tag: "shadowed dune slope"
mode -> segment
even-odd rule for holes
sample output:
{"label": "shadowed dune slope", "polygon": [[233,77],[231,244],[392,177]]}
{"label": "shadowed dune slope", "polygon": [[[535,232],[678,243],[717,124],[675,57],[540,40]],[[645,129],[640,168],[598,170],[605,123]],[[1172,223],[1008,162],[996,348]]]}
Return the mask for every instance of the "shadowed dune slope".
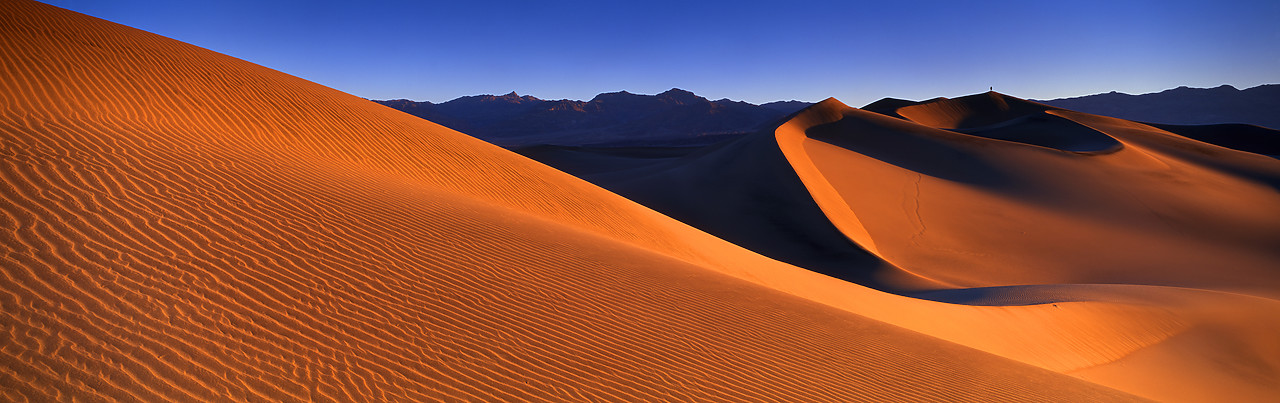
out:
{"label": "shadowed dune slope", "polygon": [[988,92],[954,99],[942,98],[911,104],[881,101],[869,105],[868,110],[873,110],[877,107],[892,110],[901,117],[929,127],[949,129],[964,129],[992,125],[1019,117],[1031,115],[1055,108],[1045,105],[1008,96],[994,92]]}
{"label": "shadowed dune slope", "polygon": [[1024,116],[987,126],[965,129],[959,129],[955,131],[980,137],[1016,142],[1071,152],[1112,152],[1120,149],[1123,145],[1114,138],[1085,126],[1048,113]]}
{"label": "shadowed dune slope", "polygon": [[[954,132],[852,108],[830,99],[799,113],[773,131],[683,155],[655,158],[569,149],[528,154],[725,239],[774,258],[874,288],[898,292],[955,287],[984,287],[1029,284],[1096,283],[1148,284],[1240,291],[1274,298],[1280,287],[1280,235],[1279,163],[1274,159],[1191,140],[1147,125],[1048,108],[995,93],[914,104],[907,109],[939,102],[952,104],[941,111],[1005,110],[998,105],[1022,105],[1027,114],[1006,113],[1005,121]],[[929,116],[916,112],[916,118],[931,121],[975,119],[953,115]]]}
{"label": "shadowed dune slope", "polygon": [[[859,230],[845,232],[852,240],[868,239],[888,262],[923,276],[963,288],[1023,284],[1087,283],[1157,284],[1244,292],[1274,298],[1280,287],[1280,222],[1280,193],[1269,184],[1280,170],[1280,161],[1190,140],[1147,125],[1063,110],[1033,111],[1033,104],[990,92],[962,103],[942,100],[948,106],[912,105],[899,110],[911,122],[848,107],[831,100],[809,109],[778,129],[778,140],[818,203],[833,221],[857,215]],[[1118,143],[1104,152],[1078,152],[965,134],[919,125],[914,120],[940,126],[962,126],[954,122],[982,120],[958,111],[1007,110],[1008,126],[968,130],[1001,132],[1002,137],[1046,136],[1048,142],[1093,141]],[[1019,107],[1031,115],[1016,116]],[[1003,109],[998,105],[1024,105]]]}
{"label": "shadowed dune slope", "polygon": [[[1146,303],[1186,312],[1219,311],[1193,320],[1176,335],[1115,362],[1066,372],[1162,400],[1214,401],[1218,392],[1261,401],[1275,395],[1280,384],[1280,317],[1275,310],[1280,285],[1280,195],[1275,186],[1280,160],[1187,139],[1148,125],[1064,110],[1034,108],[1034,104],[991,93],[934,107],[928,102],[898,109],[908,121],[847,107],[832,99],[799,113],[775,132],[779,145],[820,207],[852,242],[873,245],[877,255],[898,268],[962,290],[951,291],[971,303],[974,293],[1018,304],[1081,299],[1120,302],[1139,294]],[[1096,141],[1099,135],[1121,144],[1099,152],[1077,152],[1031,144],[1025,139],[1049,133],[1054,141]],[[1018,138],[1013,142],[933,128],[996,125],[1011,122],[1000,136]],[[1162,287],[1113,288],[1017,286],[1021,284],[1086,284],[1091,283],[1163,285],[1181,287],[1174,298]],[[1229,303],[1216,293],[1197,293],[1196,288],[1254,295]],[[1098,376],[1128,372],[1129,376],[1104,380]],[[1006,286],[992,293],[972,287]]]}
{"label": "shadowed dune slope", "polygon": [[849,242],[816,205],[771,136],[753,135],[746,138],[698,150],[692,154],[650,159],[645,154],[557,147],[553,152],[544,147],[519,152],[559,168],[726,240],[773,258],[823,274],[875,288],[895,290],[935,289],[941,285],[899,270],[868,251],[869,247]]}
{"label": "shadowed dune slope", "polygon": [[[1129,400],[1134,396],[1045,370],[1055,358],[1075,367],[1114,360],[1177,331],[1179,320],[1156,315],[1139,327],[1099,325],[1096,315],[1128,315],[1146,308],[1066,303],[1068,329],[1093,328],[1091,339],[1115,348],[1070,351],[1078,335],[1057,331],[1059,320],[1043,320],[1048,309],[954,306],[881,294],[762,258],[555,170],[431,123],[275,71],[160,37],[33,2],[0,1],[0,165],[0,266],[0,330],[0,395],[2,400],[406,400],[732,400],[736,401],[973,400]],[[972,335],[980,322],[1004,330],[1003,349]],[[931,311],[956,313],[953,323],[930,324]]]}
{"label": "shadowed dune slope", "polygon": [[1021,143],[1074,152],[1109,152],[1121,148],[1121,143],[1107,135],[1047,113],[1057,108],[992,92],[953,99],[941,98],[920,102],[888,98],[870,104],[862,109],[911,121],[925,126],[956,131],[974,136]]}
{"label": "shadowed dune slope", "polygon": [[1192,139],[1227,148],[1280,158],[1280,130],[1271,129],[1259,126],[1242,124],[1185,125],[1150,124],[1151,126]]}
{"label": "shadowed dune slope", "polygon": [[[967,130],[997,130],[1019,142],[941,129],[848,107],[831,98],[795,115],[774,130],[699,151],[663,156],[563,149],[527,153],[719,236],[770,256],[879,289],[939,301],[987,306],[992,310],[968,310],[955,305],[927,306],[886,296],[809,285],[800,294],[917,331],[1160,400],[1213,401],[1226,396],[1263,402],[1280,390],[1280,312],[1277,305],[1277,209],[1280,199],[1267,181],[1277,171],[1273,159],[1193,141],[1146,125],[1053,109],[1006,115],[1007,121]],[[1059,144],[1098,140],[1120,144],[1101,151],[1073,151],[1024,141],[1038,136]],[[848,249],[848,255],[814,253]]]}

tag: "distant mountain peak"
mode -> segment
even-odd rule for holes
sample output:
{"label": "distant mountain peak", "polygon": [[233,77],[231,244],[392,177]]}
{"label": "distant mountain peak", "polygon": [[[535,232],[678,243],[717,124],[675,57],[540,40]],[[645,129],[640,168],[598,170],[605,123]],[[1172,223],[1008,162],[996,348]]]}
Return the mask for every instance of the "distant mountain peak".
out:
{"label": "distant mountain peak", "polygon": [[1240,91],[1235,87],[1228,84],[1224,84],[1214,87],[1201,88],[1185,86],[1179,86],[1175,88],[1167,90],[1160,92],[1179,91],[1220,91],[1231,92]]}
{"label": "distant mountain peak", "polygon": [[482,95],[461,97],[441,104],[419,103],[408,101],[376,101],[381,103],[497,144],[510,147],[544,144],[628,144],[633,145],[674,144],[689,145],[710,143],[753,131],[760,125],[773,121],[810,105],[804,102],[788,101],[759,105],[727,99],[713,102],[692,92],[678,88],[672,88],[656,95],[635,94],[624,90],[598,94],[589,101],[567,100],[543,100],[530,96],[522,96],[513,91],[502,96]]}
{"label": "distant mountain peak", "polygon": [[614,92],[607,92],[598,94],[589,101],[593,103],[598,102],[602,102],[610,100],[624,99],[642,96],[642,95],[633,94],[625,90]]}
{"label": "distant mountain peak", "polygon": [[658,98],[673,101],[677,104],[690,104],[694,103],[711,102],[703,97],[697,95],[692,92],[676,88],[671,89],[656,95]]}
{"label": "distant mountain peak", "polygon": [[682,96],[697,97],[701,98],[692,92],[685,90],[677,88],[672,88],[657,95],[664,96]]}
{"label": "distant mountain peak", "polygon": [[498,100],[510,102],[515,103],[519,103],[533,101],[541,101],[541,99],[531,96],[521,96],[514,91],[500,96],[487,96],[484,100]]}
{"label": "distant mountain peak", "polygon": [[781,112],[785,115],[789,115],[805,108],[806,108],[814,103],[793,100],[787,101],[777,101],[760,104],[761,107],[767,108]]}
{"label": "distant mountain peak", "polygon": [[1261,85],[1241,90],[1231,85],[1224,84],[1210,88],[1201,88],[1182,86],[1158,92],[1134,95],[1113,91],[1106,93],[1041,101],[1037,102],[1082,112],[1144,122],[1183,125],[1193,125],[1235,123],[1249,124],[1280,129],[1280,117],[1274,112],[1280,108],[1280,85],[1272,84]]}

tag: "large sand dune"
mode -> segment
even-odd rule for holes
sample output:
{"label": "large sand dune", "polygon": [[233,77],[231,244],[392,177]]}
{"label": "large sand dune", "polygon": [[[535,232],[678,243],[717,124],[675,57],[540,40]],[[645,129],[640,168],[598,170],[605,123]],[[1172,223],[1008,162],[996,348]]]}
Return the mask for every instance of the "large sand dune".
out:
{"label": "large sand dune", "polygon": [[[666,158],[572,149],[523,151],[729,240],[778,259],[889,292],[952,303],[999,306],[1019,319],[956,319],[972,313],[936,307],[891,316],[892,308],[853,310],[876,318],[1020,360],[1166,400],[1215,400],[1214,393],[1243,391],[1258,400],[1276,392],[1277,342],[1276,284],[1280,197],[1274,189],[1277,161],[1264,156],[1220,148],[1145,125],[1071,112],[992,93],[954,100],[878,102],[880,115],[828,100],[795,115],[774,130],[718,146]],[[1058,314],[1068,301],[1096,303],[1099,310],[1067,318]],[[1221,376],[1240,368],[1211,362],[1250,362],[1247,377]],[[1140,365],[1117,358],[1159,355],[1164,364]],[[1175,340],[1220,338],[1221,344],[1165,342]],[[897,108],[920,107],[910,114],[929,126],[908,120]],[[926,323],[936,317],[947,317],[954,323]],[[1002,331],[981,332],[998,323]],[[1215,336],[1187,337],[1200,331]],[[1106,338],[1092,332],[1105,328]]]}
{"label": "large sand dune", "polygon": [[945,283],[966,287],[1021,284],[1082,283],[1153,284],[1231,290],[1276,298],[1280,289],[1280,214],[1280,193],[1269,183],[1280,177],[1280,160],[1201,143],[1145,125],[1052,108],[992,93],[951,100],[939,100],[897,109],[903,120],[840,105],[834,99],[800,115],[778,130],[778,140],[820,205],[836,221],[856,215],[858,231],[845,231],[853,240],[873,243],[880,256],[915,273]]}
{"label": "large sand dune", "polygon": [[[272,70],[133,29],[32,2],[2,1],[0,30],[0,214],[3,277],[0,281],[0,394],[3,400],[678,400],[789,401],[914,400],[1129,400],[1141,397],[1195,399],[1235,396],[1260,400],[1276,393],[1279,304],[1264,291],[1273,279],[1253,264],[1269,220],[1222,232],[1231,276],[1256,276],[1258,283],[1210,282],[1187,268],[1171,284],[1210,283],[1218,291],[1146,286],[1071,286],[987,290],[964,305],[886,294],[760,256],[569,175],[432,123]],[[938,256],[912,257],[874,221],[827,206],[861,184],[832,180],[829,163],[852,164],[838,150],[828,159],[807,127],[853,112],[828,103],[790,121],[776,132],[787,162],[806,154],[814,168],[794,170],[831,224],[852,240],[866,240],[875,260],[914,270]],[[964,261],[923,271],[923,277],[964,285],[1026,284],[1011,262],[984,270]],[[1211,173],[1230,179],[1220,191],[1274,197],[1223,171],[1270,175],[1266,163],[1241,157],[1218,165]],[[1058,116],[1102,131],[1147,129],[1063,112]],[[1147,167],[1164,160],[1142,153],[1119,163]],[[1032,277],[1055,283],[1063,269],[1049,267]],[[1259,218],[1248,211],[1234,213],[1238,222]],[[830,189],[810,186],[815,178],[830,180]],[[1185,155],[1175,166],[1201,167]],[[1020,189],[1002,182],[981,189]],[[1143,138],[1154,147],[1184,147]],[[998,306],[1008,299],[1035,304]]]}

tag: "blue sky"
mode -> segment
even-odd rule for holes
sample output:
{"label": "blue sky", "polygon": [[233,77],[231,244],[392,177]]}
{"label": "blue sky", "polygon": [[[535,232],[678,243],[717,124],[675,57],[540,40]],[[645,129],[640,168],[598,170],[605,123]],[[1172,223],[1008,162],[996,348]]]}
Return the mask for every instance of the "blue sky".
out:
{"label": "blue sky", "polygon": [[955,97],[994,89],[1018,97],[1044,99],[1113,91],[1145,93],[1181,86],[1210,87],[1228,83],[1241,89],[1280,80],[1280,1],[989,1],[822,1],[800,2],[719,1],[434,1],[106,0],[56,0],[48,3],[187,42],[308,79],[358,96],[375,99],[404,98],[439,102],[465,95],[517,92],[547,99],[588,99],[600,92],[620,91],[654,94],[676,86],[713,99],[727,98],[758,103],[779,100],[816,101],[833,96],[857,107],[886,96],[919,100],[940,96]]}

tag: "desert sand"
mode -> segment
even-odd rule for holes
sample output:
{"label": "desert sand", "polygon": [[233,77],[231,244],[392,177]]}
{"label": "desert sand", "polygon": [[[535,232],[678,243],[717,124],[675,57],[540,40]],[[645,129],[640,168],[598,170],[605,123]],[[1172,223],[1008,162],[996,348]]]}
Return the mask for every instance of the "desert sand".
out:
{"label": "desert sand", "polygon": [[[561,171],[416,117],[276,71],[148,33],[31,1],[0,1],[0,182],[0,268],[0,400],[374,400],[733,401],[986,400],[990,401],[1265,400],[1280,394],[1280,301],[1276,301],[1276,190],[1265,185],[1278,166],[1266,157],[1191,140],[1150,126],[1058,110],[1035,111],[1027,124],[1096,130],[1085,144],[1063,144],[1068,136],[1019,140],[998,127],[973,127],[971,100],[896,112],[912,122],[826,101],[796,115],[746,144],[771,152],[773,173],[751,183],[793,180],[782,199],[813,204],[803,228],[828,226],[824,242],[842,240],[882,278],[871,288],[766,257]],[[1113,192],[1079,194],[1070,186],[1119,177]],[[984,207],[1006,214],[1000,221],[946,215]],[[863,133],[899,133],[860,144]],[[1045,233],[1008,237],[1028,225]],[[1028,116],[1020,109],[987,125]],[[1019,175],[987,177],[982,169]]]}

